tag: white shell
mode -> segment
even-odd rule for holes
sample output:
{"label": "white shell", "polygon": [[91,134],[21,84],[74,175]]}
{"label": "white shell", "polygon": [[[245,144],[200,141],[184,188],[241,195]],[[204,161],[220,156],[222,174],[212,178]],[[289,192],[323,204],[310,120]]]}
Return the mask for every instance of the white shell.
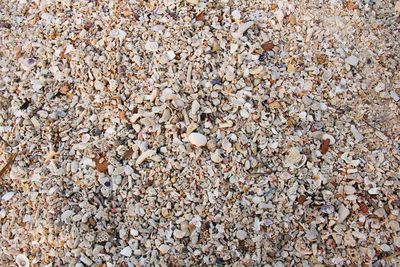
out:
{"label": "white shell", "polygon": [[173,100],[176,96],[174,91],[170,88],[167,88],[162,91],[160,100],[164,102],[168,100]]}
{"label": "white shell", "polygon": [[9,200],[14,196],[14,192],[8,192],[2,196],[2,200],[7,201]]}
{"label": "white shell", "polygon": [[329,144],[331,145],[335,144],[335,139],[332,135],[328,134],[323,134],[322,136],[322,140],[326,140],[328,139],[330,140]]}
{"label": "white shell", "polygon": [[247,236],[247,232],[246,232],[242,230],[238,230],[236,233],[236,237],[240,240],[244,240]]}
{"label": "white shell", "polygon": [[123,250],[119,253],[124,256],[129,257],[132,255],[132,249],[128,246],[123,249],[121,249]]}
{"label": "white shell", "polygon": [[192,132],[188,137],[189,142],[194,145],[199,147],[202,146],[206,145],[207,141],[207,137],[199,133],[195,132]]}
{"label": "white shell", "polygon": [[145,161],[146,159],[155,155],[156,153],[156,151],[154,150],[147,150],[141,154],[137,159],[136,164],[138,165]]}
{"label": "white shell", "polygon": [[359,60],[358,58],[353,55],[350,56],[345,59],[345,61],[346,63],[352,66],[356,66],[358,64]]}
{"label": "white shell", "polygon": [[19,267],[29,267],[30,265],[29,259],[23,254],[20,254],[16,256],[16,259],[15,259],[18,266]]}
{"label": "white shell", "polygon": [[338,219],[338,223],[340,223],[344,222],[346,218],[347,218],[350,213],[349,209],[342,204],[339,208],[338,213],[339,215]]}
{"label": "white shell", "polygon": [[152,52],[156,52],[158,49],[158,43],[156,42],[152,42],[150,41],[145,44],[145,49],[148,51]]}

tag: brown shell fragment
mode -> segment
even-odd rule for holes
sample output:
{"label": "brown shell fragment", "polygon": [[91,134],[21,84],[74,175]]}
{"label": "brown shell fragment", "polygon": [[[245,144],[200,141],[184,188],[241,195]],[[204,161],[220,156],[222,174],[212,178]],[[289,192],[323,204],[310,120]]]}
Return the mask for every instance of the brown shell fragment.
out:
{"label": "brown shell fragment", "polygon": [[272,41],[268,41],[268,42],[263,43],[261,46],[265,53],[266,52],[271,51],[274,47],[274,45]]}
{"label": "brown shell fragment", "polygon": [[98,172],[107,173],[108,171],[108,167],[109,163],[107,159],[107,158],[99,156],[96,158],[95,159],[95,163],[96,169]]}
{"label": "brown shell fragment", "polygon": [[324,139],[323,141],[322,139],[321,148],[321,152],[322,154],[326,154],[329,148],[330,140],[328,139]]}

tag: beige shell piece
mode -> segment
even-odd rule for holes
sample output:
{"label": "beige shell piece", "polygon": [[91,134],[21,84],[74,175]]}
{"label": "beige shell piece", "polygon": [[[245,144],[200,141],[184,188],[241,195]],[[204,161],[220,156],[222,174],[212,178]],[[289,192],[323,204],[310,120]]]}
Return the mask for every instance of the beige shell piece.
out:
{"label": "beige shell piece", "polygon": [[290,149],[288,154],[285,159],[285,164],[290,167],[296,168],[296,169],[301,167],[305,164],[306,160],[306,156],[301,154],[298,148],[294,147]]}

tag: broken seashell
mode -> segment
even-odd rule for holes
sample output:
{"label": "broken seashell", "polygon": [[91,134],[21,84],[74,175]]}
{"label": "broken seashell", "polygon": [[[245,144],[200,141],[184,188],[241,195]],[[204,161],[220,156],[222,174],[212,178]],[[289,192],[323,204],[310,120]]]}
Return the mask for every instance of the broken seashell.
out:
{"label": "broken seashell", "polygon": [[206,145],[207,141],[207,137],[199,133],[195,132],[192,132],[188,137],[189,142],[194,145],[199,147],[202,146]]}
{"label": "broken seashell", "polygon": [[30,265],[29,259],[27,258],[25,254],[20,254],[16,256],[16,259],[15,259],[18,266],[19,267],[29,267]]}

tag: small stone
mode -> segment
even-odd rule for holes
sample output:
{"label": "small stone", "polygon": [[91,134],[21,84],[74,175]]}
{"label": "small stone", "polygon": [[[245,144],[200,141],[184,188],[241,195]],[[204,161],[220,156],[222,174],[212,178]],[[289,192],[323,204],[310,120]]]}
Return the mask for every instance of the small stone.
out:
{"label": "small stone", "polygon": [[173,100],[176,96],[175,92],[170,88],[167,88],[162,91],[160,100],[164,102],[169,100]]}
{"label": "small stone", "polygon": [[199,0],[185,0],[190,4],[195,5],[199,3]]}
{"label": "small stone", "polygon": [[391,251],[391,249],[389,245],[385,244],[381,244],[380,247],[382,251],[387,252]]}
{"label": "small stone", "polygon": [[222,158],[220,155],[220,154],[219,150],[214,151],[216,152],[211,153],[211,160],[216,163],[221,163],[223,159]]}
{"label": "small stone", "polygon": [[356,189],[352,186],[348,185],[347,184],[344,188],[345,193],[349,195],[351,195],[355,193],[356,193]]}
{"label": "small stone", "polygon": [[276,12],[275,10],[275,15],[279,23],[281,23],[283,21],[284,15],[283,11],[281,10],[277,10]]}
{"label": "small stone", "polygon": [[124,256],[129,257],[132,255],[132,249],[128,246],[126,247],[125,248],[121,250],[120,254]]}
{"label": "small stone", "polygon": [[8,201],[14,196],[14,192],[8,192],[2,196],[2,200],[4,201]]}
{"label": "small stone", "polygon": [[236,237],[240,240],[244,240],[247,236],[247,232],[246,232],[242,230],[238,230],[236,233]]}
{"label": "small stone", "polygon": [[80,261],[87,266],[92,266],[93,262],[91,259],[90,259],[85,255],[81,255],[80,257]]}
{"label": "small stone", "polygon": [[185,235],[185,232],[178,229],[175,229],[173,233],[174,237],[178,239],[182,239]]}
{"label": "small stone", "polygon": [[195,115],[199,110],[201,106],[200,105],[198,101],[196,100],[195,99],[192,103],[191,110],[191,114]]}
{"label": "small stone", "polygon": [[392,90],[390,93],[390,95],[395,102],[398,102],[400,99],[400,98],[396,91]]}
{"label": "small stone", "polygon": [[231,66],[227,66],[226,70],[225,71],[225,77],[227,81],[233,81],[235,77],[235,69]]}
{"label": "small stone", "polygon": [[156,42],[148,41],[147,43],[146,41],[145,48],[146,50],[150,52],[156,52],[158,49],[158,43]]}
{"label": "small stone", "polygon": [[161,244],[163,245],[160,245],[158,249],[159,249],[159,250],[162,255],[168,253],[169,249],[170,251],[170,246],[165,244]]}
{"label": "small stone", "polygon": [[286,164],[289,165],[294,165],[300,163],[302,161],[303,157],[300,153],[300,151],[295,147],[294,147],[290,149],[288,154],[285,159]]}
{"label": "small stone", "polygon": [[171,51],[167,51],[165,54],[168,60],[170,61],[176,58],[174,57],[176,56],[174,52],[175,51],[169,50]]}
{"label": "small stone", "polygon": [[386,86],[385,83],[381,82],[380,82],[375,86],[374,90],[377,92],[380,92],[384,90],[385,90]]}
{"label": "small stone", "polygon": [[339,208],[338,212],[339,216],[338,219],[338,223],[340,223],[344,222],[349,215],[350,213],[349,209],[342,204]]}
{"label": "small stone", "polygon": [[383,218],[387,216],[387,214],[384,208],[379,208],[375,210],[374,213],[374,214],[380,218]]}
{"label": "small stone", "polygon": [[138,165],[139,165],[143,162],[148,158],[151,157],[156,154],[156,151],[154,150],[147,150],[144,152],[137,158],[136,163]]}
{"label": "small stone", "polygon": [[200,147],[206,145],[207,141],[207,137],[199,133],[195,132],[192,132],[188,137],[189,142],[194,145],[198,147]]}
{"label": "small stone", "polygon": [[107,82],[109,82],[109,88],[111,91],[115,91],[118,87],[118,81],[111,79]]}
{"label": "small stone", "polygon": [[350,56],[345,59],[345,61],[346,63],[352,66],[357,66],[359,61],[359,59],[353,55]]}
{"label": "small stone", "polygon": [[315,229],[309,229],[311,230],[307,230],[306,233],[305,237],[310,241],[314,241],[318,238],[318,234],[319,235],[317,230]]}
{"label": "small stone", "polygon": [[313,82],[309,80],[307,80],[304,84],[304,90],[307,91],[311,91],[313,87]]}
{"label": "small stone", "polygon": [[379,192],[377,188],[372,188],[368,190],[368,193],[371,195],[377,195]]}
{"label": "small stone", "polygon": [[351,125],[350,129],[355,139],[355,143],[357,143],[363,140],[364,138],[362,134],[358,131],[354,125]]}
{"label": "small stone", "polygon": [[232,12],[231,14],[235,21],[236,20],[240,20],[241,16],[241,15],[240,11],[236,9],[237,10],[232,11]]}
{"label": "small stone", "polygon": [[288,17],[288,20],[289,22],[292,26],[296,24],[296,17],[292,14],[291,13]]}
{"label": "small stone", "polygon": [[64,221],[65,221],[70,217],[75,214],[75,212],[71,210],[67,210],[63,212],[61,216],[61,220]]}
{"label": "small stone", "polygon": [[99,91],[103,91],[104,89],[104,83],[98,80],[97,79],[94,83],[94,85],[95,89]]}
{"label": "small stone", "polygon": [[397,1],[395,5],[395,10],[396,12],[400,12],[400,1]]}
{"label": "small stone", "polygon": [[139,234],[139,232],[135,229],[130,229],[130,234],[134,237],[138,236]]}

